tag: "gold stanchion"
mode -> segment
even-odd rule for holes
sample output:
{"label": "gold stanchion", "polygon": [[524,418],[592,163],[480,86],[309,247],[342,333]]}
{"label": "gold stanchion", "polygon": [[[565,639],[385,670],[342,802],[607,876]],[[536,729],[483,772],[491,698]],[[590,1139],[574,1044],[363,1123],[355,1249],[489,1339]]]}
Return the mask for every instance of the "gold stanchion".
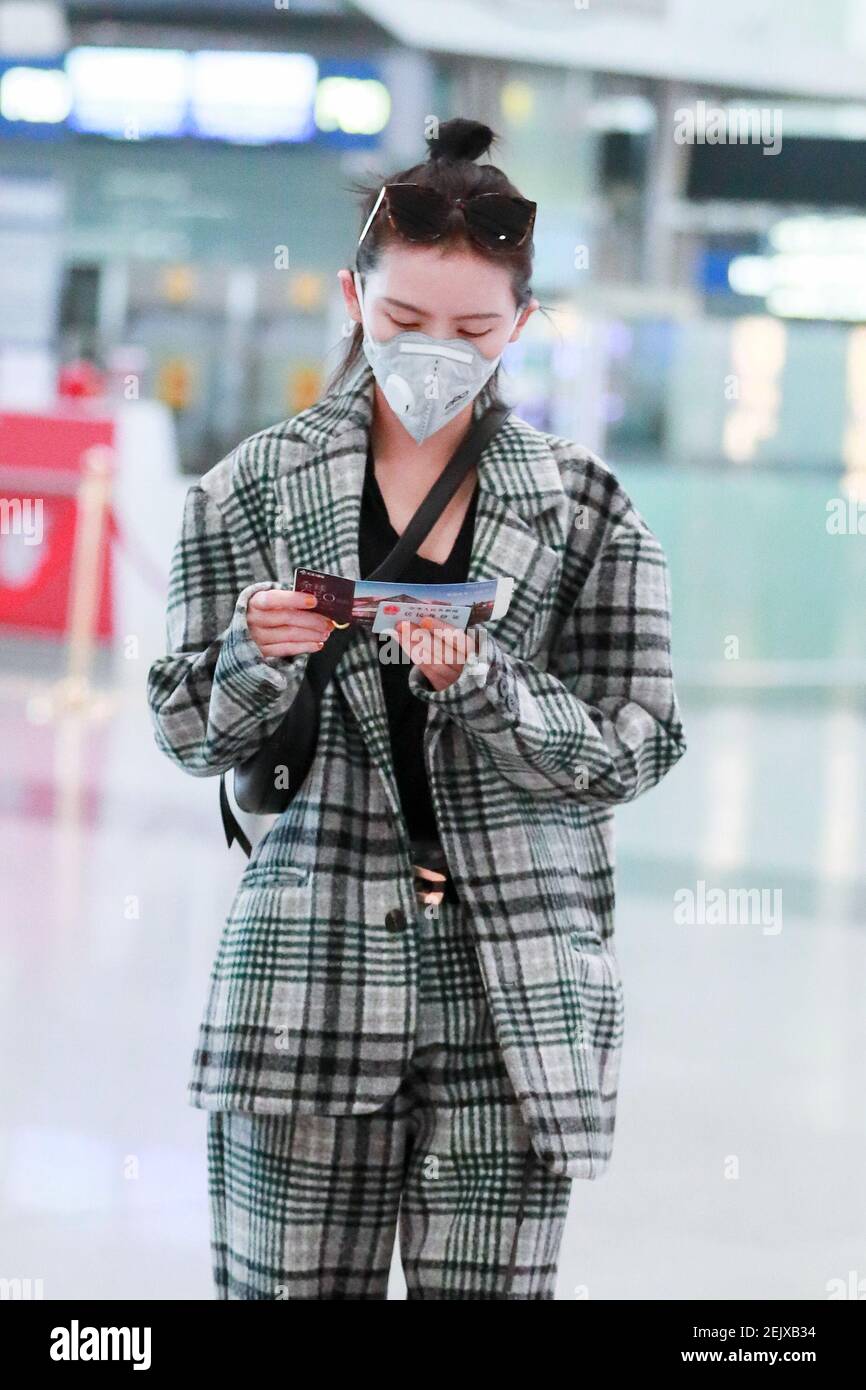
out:
{"label": "gold stanchion", "polygon": [[106,718],[115,703],[108,693],[96,690],[91,682],[101,578],[101,556],[107,530],[113,475],[114,453],[108,446],[96,445],[87,450],[82,459],[83,472],[77,495],[76,526],[67,613],[67,674],[48,692],[33,695],[28,703],[28,713],[35,722],[45,723],[72,713],[90,720]]}
{"label": "gold stanchion", "polygon": [[100,557],[107,527],[113,468],[113,452],[106,446],[94,446],[84,454],[83,473],[78,495],[77,518],[68,614],[68,657],[67,674],[57,692],[60,701],[67,709],[84,710],[98,700],[90,685],[100,589]]}

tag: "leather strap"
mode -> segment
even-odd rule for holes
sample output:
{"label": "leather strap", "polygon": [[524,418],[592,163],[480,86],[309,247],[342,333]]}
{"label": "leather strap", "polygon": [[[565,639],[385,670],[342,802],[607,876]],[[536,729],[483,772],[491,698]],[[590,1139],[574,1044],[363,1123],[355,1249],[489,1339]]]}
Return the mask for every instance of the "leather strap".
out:
{"label": "leather strap", "polygon": [[247,858],[251,856],[252,844],[236,817],[230,804],[226,784],[226,776],[224,772],[220,777],[219,800],[222,824],[229,850],[233,842],[237,841]]}

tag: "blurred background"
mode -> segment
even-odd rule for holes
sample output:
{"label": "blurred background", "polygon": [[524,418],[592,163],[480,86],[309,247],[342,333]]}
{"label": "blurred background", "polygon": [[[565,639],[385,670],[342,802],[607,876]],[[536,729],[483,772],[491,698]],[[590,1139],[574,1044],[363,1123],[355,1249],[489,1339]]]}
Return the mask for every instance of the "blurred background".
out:
{"label": "blurred background", "polygon": [[[864,1053],[866,758],[866,3],[862,0],[590,0],[67,0],[0,0],[0,718],[3,735],[0,1186],[0,1277],[7,1297],[210,1298],[203,1114],[186,1106],[185,1085],[211,962],[243,859],[221,839],[215,782],[185,778],[156,752],[143,692],[148,664],[163,651],[166,578],[186,487],[248,434],[312,404],[342,350],[337,269],[351,263],[359,223],[350,183],[420,160],[430,121],[462,115],[489,122],[502,138],[492,157],[538,206],[535,289],[545,308],[505,357],[507,391],[523,418],[601,453],[666,547],[674,581],[674,659],[690,752],[658,790],[619,813],[618,949],[626,985],[626,1036],[614,1165],[601,1183],[575,1185],[559,1298],[866,1298]],[[699,907],[717,890],[765,904],[743,921]]]}

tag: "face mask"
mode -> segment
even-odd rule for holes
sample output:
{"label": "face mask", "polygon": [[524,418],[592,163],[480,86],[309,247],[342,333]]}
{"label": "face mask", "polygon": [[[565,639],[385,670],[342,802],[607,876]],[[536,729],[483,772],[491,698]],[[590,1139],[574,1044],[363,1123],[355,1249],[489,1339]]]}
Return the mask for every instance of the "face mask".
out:
{"label": "face mask", "polygon": [[[479,394],[501,360],[501,353],[494,359],[486,358],[474,344],[463,339],[439,340],[417,331],[402,332],[383,342],[374,340],[370,334],[364,309],[360,280],[356,271],[354,278],[364,332],[363,347],[366,358],[389,405],[416,443],[420,444],[433,435]],[[516,325],[521,312],[518,307],[511,329]]]}

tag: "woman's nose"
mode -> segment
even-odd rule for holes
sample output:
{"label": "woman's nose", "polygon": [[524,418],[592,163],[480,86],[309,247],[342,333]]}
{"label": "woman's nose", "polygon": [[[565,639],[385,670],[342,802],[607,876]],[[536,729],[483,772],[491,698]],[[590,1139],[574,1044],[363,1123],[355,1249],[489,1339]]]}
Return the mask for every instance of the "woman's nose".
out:
{"label": "woman's nose", "polygon": [[455,325],[448,318],[429,320],[424,327],[424,332],[429,336],[437,339],[444,340],[455,338],[459,336]]}

